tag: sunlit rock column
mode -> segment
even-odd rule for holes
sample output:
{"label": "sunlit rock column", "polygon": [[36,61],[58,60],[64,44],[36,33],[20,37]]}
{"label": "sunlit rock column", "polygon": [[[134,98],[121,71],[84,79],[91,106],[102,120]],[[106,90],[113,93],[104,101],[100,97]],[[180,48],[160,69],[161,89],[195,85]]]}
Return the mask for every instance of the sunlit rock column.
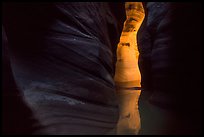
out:
{"label": "sunlit rock column", "polygon": [[140,87],[141,85],[140,86],[141,77],[138,65],[138,59],[139,53],[137,47],[137,43],[136,38],[137,32],[144,18],[144,10],[141,2],[126,2],[126,10],[127,20],[125,21],[123,30],[117,50],[117,57],[116,70],[115,77],[114,77],[117,88],[117,93],[119,102],[120,112],[120,116],[117,129],[117,133],[120,134],[137,134],[140,129],[140,118],[138,110],[138,99],[140,94],[140,90],[128,89],[125,88]]}

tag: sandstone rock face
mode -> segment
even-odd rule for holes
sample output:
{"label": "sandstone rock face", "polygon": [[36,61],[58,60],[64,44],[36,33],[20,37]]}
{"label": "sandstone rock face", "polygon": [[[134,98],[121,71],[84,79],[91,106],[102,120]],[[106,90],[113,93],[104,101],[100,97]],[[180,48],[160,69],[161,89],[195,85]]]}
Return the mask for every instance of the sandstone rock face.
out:
{"label": "sandstone rock face", "polygon": [[141,82],[143,89],[141,92],[140,101],[140,114],[144,117],[141,120],[143,130],[142,134],[201,134],[201,84],[201,39],[201,20],[202,14],[201,10],[202,8],[200,3],[195,3],[191,2],[187,3],[161,2],[147,2],[144,7],[145,11],[145,18],[138,32],[138,47],[140,54],[139,61],[139,65],[141,73]]}
{"label": "sandstone rock face", "polygon": [[115,79],[116,85],[130,86],[137,87],[135,86],[140,86],[140,80],[141,78],[138,66],[138,58],[139,54],[137,46],[137,42],[136,38],[137,32],[144,18],[144,10],[141,2],[126,2],[126,14],[127,18],[124,24],[124,26],[120,39],[120,43],[118,44],[117,53],[117,57],[116,70]]}
{"label": "sandstone rock face", "polygon": [[34,133],[39,134],[104,134],[109,133],[116,125],[119,113],[115,93],[115,86],[113,78],[114,72],[114,61],[116,51],[116,47],[119,40],[125,18],[125,5],[122,3],[114,4],[116,3],[75,2],[63,3],[5,3],[3,6],[3,12],[4,16],[3,20],[9,43],[11,66],[17,86],[23,95],[23,99],[31,109],[35,118],[39,120],[39,124],[42,128]]}
{"label": "sandstone rock face", "polygon": [[139,54],[137,46],[137,42],[136,38],[138,30],[144,18],[144,10],[141,2],[126,2],[125,6],[126,8],[126,16],[127,18],[124,24],[123,30],[120,39],[120,43],[118,44],[117,53],[116,71],[114,79],[117,87],[118,87],[117,93],[118,97],[120,114],[119,120],[117,128],[117,133],[120,134],[130,134],[134,135],[138,134],[138,133],[140,129],[140,116],[138,110],[138,101],[140,94],[140,90],[131,89],[127,90],[122,88],[141,87],[140,83],[141,79],[140,73],[138,65],[138,60]]}
{"label": "sandstone rock face", "polygon": [[[201,63],[200,60],[201,55],[200,51],[201,47],[200,28],[199,30],[201,17],[200,8],[199,4],[194,3],[190,3],[152,2],[148,2],[145,8],[146,16],[138,32],[138,47],[140,54],[139,63],[140,69],[142,76],[142,85],[145,90],[150,91],[157,91],[152,94],[152,99],[162,102],[175,107],[180,105],[189,100],[191,95],[193,96],[197,96],[197,94],[192,95],[191,91],[196,87],[192,85],[196,85],[197,93],[200,94],[199,90],[200,88],[200,80],[199,76]],[[187,97],[185,101],[181,99],[183,92],[188,93]],[[191,18],[192,22],[186,21]],[[196,36],[192,35],[195,33],[199,34]],[[193,17],[197,15],[197,18]]]}

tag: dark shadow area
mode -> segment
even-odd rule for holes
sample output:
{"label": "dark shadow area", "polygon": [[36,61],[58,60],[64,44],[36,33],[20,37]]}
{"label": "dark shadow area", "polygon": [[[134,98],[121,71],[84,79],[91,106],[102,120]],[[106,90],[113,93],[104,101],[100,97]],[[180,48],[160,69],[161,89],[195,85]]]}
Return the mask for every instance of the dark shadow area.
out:
{"label": "dark shadow area", "polygon": [[2,113],[2,133],[5,135],[31,134],[35,129],[33,126],[38,122],[36,120],[32,118],[32,112],[24,102],[22,98],[22,95],[18,89],[14,80],[10,64],[8,47],[8,43],[6,35],[3,26],[2,29],[2,59],[3,57],[2,64]]}

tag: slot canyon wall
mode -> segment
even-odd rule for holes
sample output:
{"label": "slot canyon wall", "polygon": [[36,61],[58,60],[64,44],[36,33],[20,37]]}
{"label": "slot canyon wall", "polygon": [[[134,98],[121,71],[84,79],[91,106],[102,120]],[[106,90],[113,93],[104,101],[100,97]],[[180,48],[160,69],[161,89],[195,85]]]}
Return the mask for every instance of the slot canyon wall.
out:
{"label": "slot canyon wall", "polygon": [[125,3],[126,13],[126,22],[125,20],[123,29],[117,49],[117,54],[116,71],[114,79],[116,84],[119,103],[120,112],[120,116],[117,128],[117,133],[120,134],[138,134],[138,133],[140,129],[140,117],[138,109],[138,101],[140,94],[140,90],[133,90],[135,89],[130,90],[122,89],[123,88],[134,88],[141,87],[141,77],[139,69],[138,62],[139,52],[137,46],[137,38],[136,40],[138,30],[144,18],[144,10],[143,6],[141,2],[127,2]]}
{"label": "slot canyon wall", "polygon": [[27,125],[19,122],[17,125],[22,126],[18,132],[18,126],[12,126],[12,121],[10,121],[9,116],[13,119],[26,120],[26,118],[37,119],[35,123],[30,122],[30,127],[36,128],[30,133],[35,134],[107,134],[113,131],[118,121],[119,114],[118,105],[115,93],[115,86],[113,77],[114,73],[114,61],[117,45],[119,41],[125,19],[125,6],[123,2],[118,4],[105,2],[72,2],[68,3],[64,2],[48,3],[26,3],[3,3],[3,25],[8,40],[8,44],[10,65],[10,72],[5,69],[5,77],[10,76],[6,74],[10,73],[16,85],[4,84],[6,94],[8,95],[12,87],[19,92],[13,95],[14,99],[18,97],[31,111],[31,115],[26,115],[24,109],[19,109],[19,113],[24,115],[25,119],[14,114],[11,106],[18,108],[23,105],[15,102],[17,101],[10,100],[12,95],[6,96],[4,96],[5,128],[6,134],[26,134]]}
{"label": "slot canyon wall", "polygon": [[141,73],[141,82],[142,88],[139,103],[139,107],[142,125],[140,134],[196,134],[201,134],[202,108],[201,102],[202,98],[202,82],[201,78],[202,62],[202,37],[201,33],[202,23],[202,4],[198,2],[144,2],[145,18],[138,32],[137,38],[138,42],[138,48],[140,53],[139,58],[139,66]]}

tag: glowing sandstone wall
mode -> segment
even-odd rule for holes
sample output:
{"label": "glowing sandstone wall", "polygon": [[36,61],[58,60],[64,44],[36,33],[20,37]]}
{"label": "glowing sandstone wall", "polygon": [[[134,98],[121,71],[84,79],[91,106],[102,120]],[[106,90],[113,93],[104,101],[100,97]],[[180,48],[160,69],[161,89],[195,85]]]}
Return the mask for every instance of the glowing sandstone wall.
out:
{"label": "glowing sandstone wall", "polygon": [[140,90],[128,90],[122,89],[122,88],[127,87],[140,87],[141,76],[140,75],[138,64],[138,59],[139,53],[137,47],[137,43],[136,38],[137,32],[144,18],[144,10],[141,2],[126,2],[126,12],[127,18],[124,24],[124,26],[123,30],[117,50],[117,58],[115,80],[116,86],[121,88],[118,88],[117,92],[119,104],[120,113],[120,117],[118,123],[117,130],[117,134],[138,134],[138,133],[140,129],[140,117],[138,109],[138,101],[140,93]]}
{"label": "glowing sandstone wall", "polygon": [[126,2],[126,12],[127,18],[124,24],[124,26],[122,34],[120,39],[120,43],[118,45],[117,52],[117,56],[116,71],[115,80],[116,84],[122,86],[133,87],[140,86],[140,82],[141,78],[138,66],[138,59],[139,53],[137,47],[137,43],[136,38],[137,32],[144,18],[144,10],[141,2]]}

